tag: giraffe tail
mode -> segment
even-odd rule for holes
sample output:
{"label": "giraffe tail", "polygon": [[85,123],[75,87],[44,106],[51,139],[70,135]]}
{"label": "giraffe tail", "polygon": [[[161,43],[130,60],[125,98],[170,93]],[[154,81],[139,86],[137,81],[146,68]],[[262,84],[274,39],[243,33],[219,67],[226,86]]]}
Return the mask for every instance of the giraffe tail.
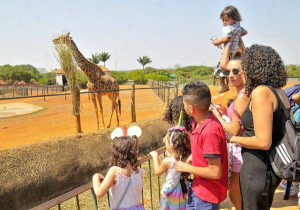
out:
{"label": "giraffe tail", "polygon": [[119,113],[121,117],[121,102],[119,97],[118,99]]}

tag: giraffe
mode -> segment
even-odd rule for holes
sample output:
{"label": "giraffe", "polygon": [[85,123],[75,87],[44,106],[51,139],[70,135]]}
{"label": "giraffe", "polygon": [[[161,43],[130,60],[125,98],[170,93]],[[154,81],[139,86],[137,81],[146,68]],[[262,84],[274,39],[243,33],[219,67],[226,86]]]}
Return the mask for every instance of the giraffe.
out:
{"label": "giraffe", "polygon": [[[119,86],[117,82],[114,78],[110,76],[105,74],[98,65],[94,64],[84,57],[77,47],[75,43],[69,35],[69,32],[64,35],[62,35],[54,39],[53,40],[54,45],[59,44],[65,44],[70,50],[75,60],[80,68],[85,74],[88,78],[88,82],[87,86],[89,91],[101,91],[118,90]],[[104,129],[105,127],[104,119],[103,115],[102,96],[107,95],[110,100],[111,100],[112,104],[112,110],[109,123],[107,127],[108,128],[110,127],[113,114],[114,110],[115,110],[117,121],[117,126],[119,126],[118,105],[119,107],[119,111],[121,116],[121,103],[119,95],[119,91],[113,91],[115,92],[110,92],[92,93],[91,96],[94,105],[97,121],[98,131],[99,129],[99,119],[98,115],[97,98],[99,104],[100,112],[102,116],[102,121]],[[118,98],[118,103],[117,101]]]}

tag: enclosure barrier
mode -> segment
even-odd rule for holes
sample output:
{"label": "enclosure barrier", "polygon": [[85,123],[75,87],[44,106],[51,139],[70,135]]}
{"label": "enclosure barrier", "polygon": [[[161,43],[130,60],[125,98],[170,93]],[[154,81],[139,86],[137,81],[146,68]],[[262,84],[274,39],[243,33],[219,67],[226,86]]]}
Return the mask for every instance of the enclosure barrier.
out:
{"label": "enclosure barrier", "polygon": [[58,93],[59,92],[63,92],[65,91],[65,87],[61,85],[43,85],[35,86],[31,85],[27,86],[23,85],[2,85],[4,86],[0,86],[0,95],[2,95],[1,99],[12,98],[19,98],[20,95],[22,97],[27,96],[42,95]]}
{"label": "enclosure barrier", "polygon": [[[92,186],[92,182],[88,183],[57,197],[43,203],[31,209],[34,210],[42,210],[49,209],[49,208],[57,206],[58,209],[61,210],[61,204],[66,201],[72,198],[76,199],[76,205],[78,210],[80,210],[80,204],[79,195],[89,190],[91,190],[92,201],[94,210],[98,210],[98,205],[97,198],[93,190]],[[144,164],[148,166],[147,171],[144,173],[149,173],[150,196],[151,205],[151,209],[153,209],[153,185],[151,175],[152,177],[151,171],[151,167],[150,160],[152,159],[151,155],[147,155],[139,160],[139,164],[141,168]],[[160,187],[161,185],[159,175],[157,178],[158,196],[159,199],[160,197]],[[162,156],[163,155],[165,154],[166,148],[164,147],[157,150],[158,154]],[[142,202],[144,206],[145,199],[144,190],[143,188],[142,195]],[[107,194],[108,203],[109,205],[109,198]]]}

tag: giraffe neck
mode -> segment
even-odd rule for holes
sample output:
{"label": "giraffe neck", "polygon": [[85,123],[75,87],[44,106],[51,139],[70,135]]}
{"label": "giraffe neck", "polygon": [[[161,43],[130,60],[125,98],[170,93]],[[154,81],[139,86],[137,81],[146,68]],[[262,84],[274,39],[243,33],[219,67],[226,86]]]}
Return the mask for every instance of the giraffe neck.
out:
{"label": "giraffe neck", "polygon": [[70,47],[72,54],[74,58],[81,70],[85,73],[89,80],[95,79],[95,75],[100,72],[100,75],[104,75],[106,74],[102,71],[100,67],[86,59],[79,50],[73,40],[72,39],[69,47]]}

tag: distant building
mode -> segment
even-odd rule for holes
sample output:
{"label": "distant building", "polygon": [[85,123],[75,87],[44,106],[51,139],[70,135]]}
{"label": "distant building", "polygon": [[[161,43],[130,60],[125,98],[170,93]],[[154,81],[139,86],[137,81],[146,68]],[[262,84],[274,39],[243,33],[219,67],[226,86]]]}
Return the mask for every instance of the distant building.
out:
{"label": "distant building", "polygon": [[65,86],[67,83],[66,77],[64,73],[63,69],[60,69],[55,72],[56,76],[56,82],[57,84]]}
{"label": "distant building", "polygon": [[110,70],[105,67],[106,66],[100,65],[99,66],[103,72],[107,75],[109,75]]}

